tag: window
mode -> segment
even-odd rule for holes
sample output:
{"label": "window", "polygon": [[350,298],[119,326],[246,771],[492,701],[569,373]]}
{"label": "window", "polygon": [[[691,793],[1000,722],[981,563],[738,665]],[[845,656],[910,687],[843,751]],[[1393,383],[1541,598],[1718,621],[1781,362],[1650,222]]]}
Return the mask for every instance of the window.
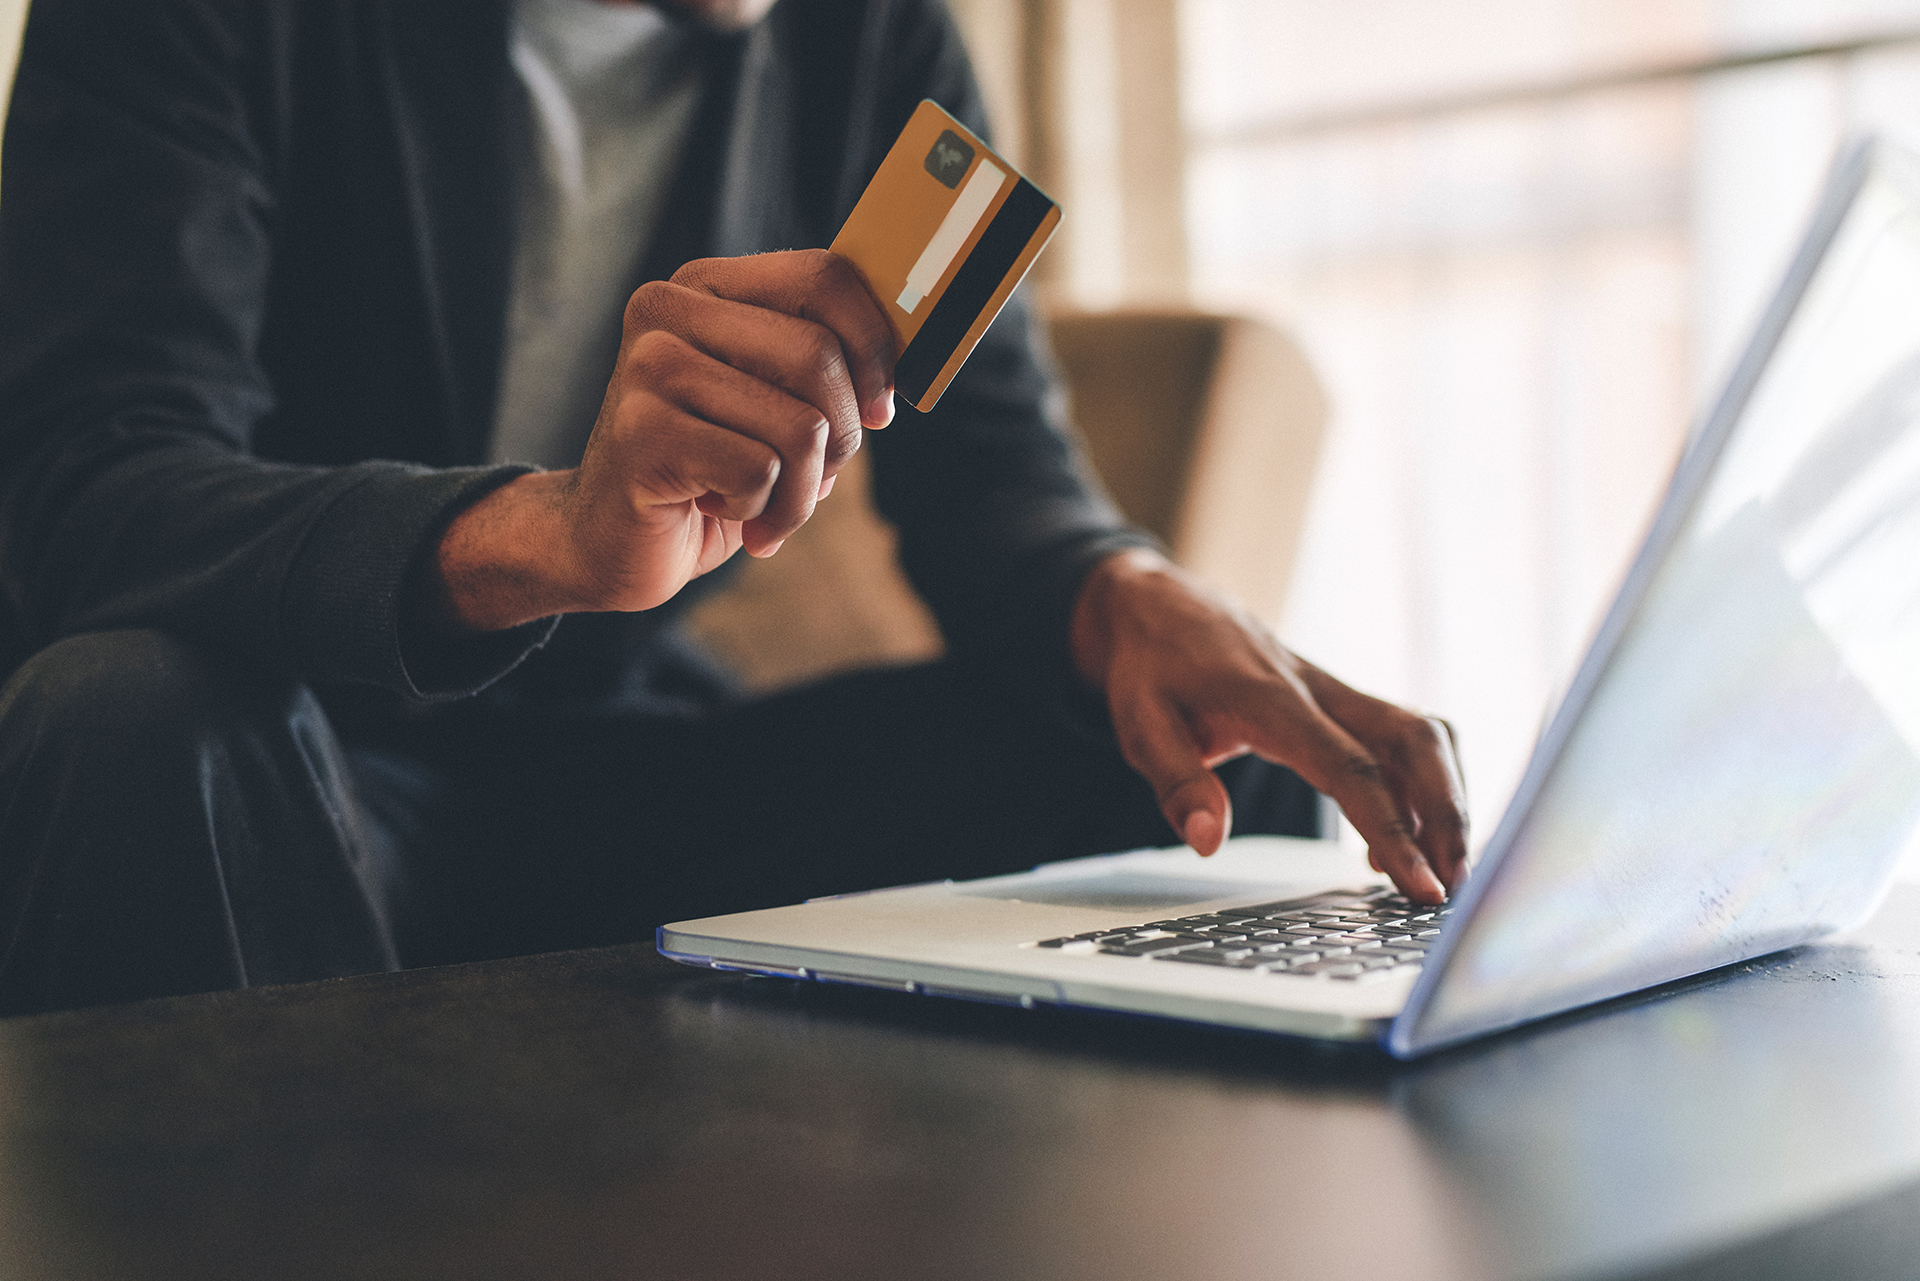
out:
{"label": "window", "polygon": [[1347,0],[1182,0],[1180,20],[1190,298],[1200,306],[1270,315],[1298,334],[1328,385],[1335,412],[1281,635],[1296,648],[1363,688],[1448,715],[1459,728],[1483,838],[1517,780],[1539,723],[1633,551],[1690,422],[1712,392],[1785,264],[1834,149],[1848,131],[1869,126],[1920,146],[1920,0],[1449,0]]}

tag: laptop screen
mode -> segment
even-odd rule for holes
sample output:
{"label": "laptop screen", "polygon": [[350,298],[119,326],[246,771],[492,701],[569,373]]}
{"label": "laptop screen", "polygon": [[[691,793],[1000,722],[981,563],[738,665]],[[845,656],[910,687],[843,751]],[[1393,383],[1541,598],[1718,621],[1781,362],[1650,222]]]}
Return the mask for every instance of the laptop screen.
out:
{"label": "laptop screen", "polygon": [[1652,535],[1462,898],[1455,933],[1433,960],[1393,1038],[1406,1053],[1787,947],[1862,921],[1877,903],[1920,816],[1920,170],[1909,157],[1870,144],[1837,169],[1814,229],[1724,399],[1682,462]]}

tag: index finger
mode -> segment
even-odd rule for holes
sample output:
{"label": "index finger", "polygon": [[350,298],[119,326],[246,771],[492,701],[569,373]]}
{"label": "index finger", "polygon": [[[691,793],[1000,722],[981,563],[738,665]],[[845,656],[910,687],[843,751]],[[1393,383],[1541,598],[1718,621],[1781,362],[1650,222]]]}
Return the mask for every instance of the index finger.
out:
{"label": "index finger", "polygon": [[[1407,808],[1396,798],[1380,764],[1367,749],[1332,718],[1316,706],[1311,709],[1304,757],[1298,748],[1281,759],[1318,790],[1333,798],[1367,844],[1371,861],[1390,876],[1397,888],[1410,899],[1435,905],[1446,900],[1446,890],[1414,837]],[[1251,743],[1255,751],[1266,757],[1271,749],[1256,738]]]}
{"label": "index finger", "polygon": [[863,425],[876,428],[887,426],[893,415],[893,370],[897,356],[894,331],[882,307],[848,260],[826,250],[803,250],[741,258],[702,259],[685,265],[673,277],[676,283],[724,298],[810,320],[828,329],[839,340],[860,407]]}
{"label": "index finger", "polygon": [[1468,820],[1464,780],[1451,725],[1439,717],[1421,715],[1361,693],[1303,660],[1299,671],[1315,701],[1330,717],[1363,743],[1384,769],[1389,790],[1401,798],[1414,827],[1414,838],[1429,864],[1449,890],[1456,889],[1467,862]]}
{"label": "index finger", "polygon": [[1450,893],[1457,890],[1467,864],[1468,826],[1467,797],[1455,733],[1451,724],[1442,717],[1429,716],[1421,718],[1432,734],[1429,750],[1416,754],[1409,783],[1420,822],[1419,843]]}

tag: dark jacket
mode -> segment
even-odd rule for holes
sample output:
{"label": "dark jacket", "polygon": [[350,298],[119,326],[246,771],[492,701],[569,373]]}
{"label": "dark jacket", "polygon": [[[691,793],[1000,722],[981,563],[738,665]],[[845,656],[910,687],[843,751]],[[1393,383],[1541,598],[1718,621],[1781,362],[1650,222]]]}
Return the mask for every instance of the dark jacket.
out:
{"label": "dark jacket", "polygon": [[[116,627],[157,627],[318,683],[373,685],[411,699],[459,697],[500,678],[546,637],[551,623],[448,644],[415,623],[424,559],[452,515],[519,469],[482,465],[494,409],[513,233],[507,150],[507,0],[36,0],[26,29],[0,179],[0,668],[67,634]],[[931,96],[980,129],[980,101],[956,31],[936,0],[787,0],[749,34],[703,37],[704,90],[686,154],[641,278],[660,278],[691,258],[827,244],[918,99]],[[892,429],[869,436],[879,508],[900,527],[902,560],[958,652],[1004,661],[1058,660],[1073,592],[1093,559],[1139,541],[1087,479],[1068,438],[1028,313],[1009,306],[934,414],[904,410]],[[569,617],[548,649],[504,684],[579,696],[630,684],[691,592],[648,614]]]}

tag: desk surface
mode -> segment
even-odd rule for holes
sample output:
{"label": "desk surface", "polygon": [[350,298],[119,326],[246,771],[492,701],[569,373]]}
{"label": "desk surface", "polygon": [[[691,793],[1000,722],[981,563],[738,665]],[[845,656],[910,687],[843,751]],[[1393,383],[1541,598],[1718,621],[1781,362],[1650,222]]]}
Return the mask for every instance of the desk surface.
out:
{"label": "desk surface", "polygon": [[0,1023],[0,1275],[9,1278],[714,1278],[1763,1277],[1913,1276],[1920,1254],[1920,887],[1903,887],[1861,934],[1415,1063],[1161,1022],[1060,1011],[1028,1012],[686,970],[635,947],[160,1002]]}

